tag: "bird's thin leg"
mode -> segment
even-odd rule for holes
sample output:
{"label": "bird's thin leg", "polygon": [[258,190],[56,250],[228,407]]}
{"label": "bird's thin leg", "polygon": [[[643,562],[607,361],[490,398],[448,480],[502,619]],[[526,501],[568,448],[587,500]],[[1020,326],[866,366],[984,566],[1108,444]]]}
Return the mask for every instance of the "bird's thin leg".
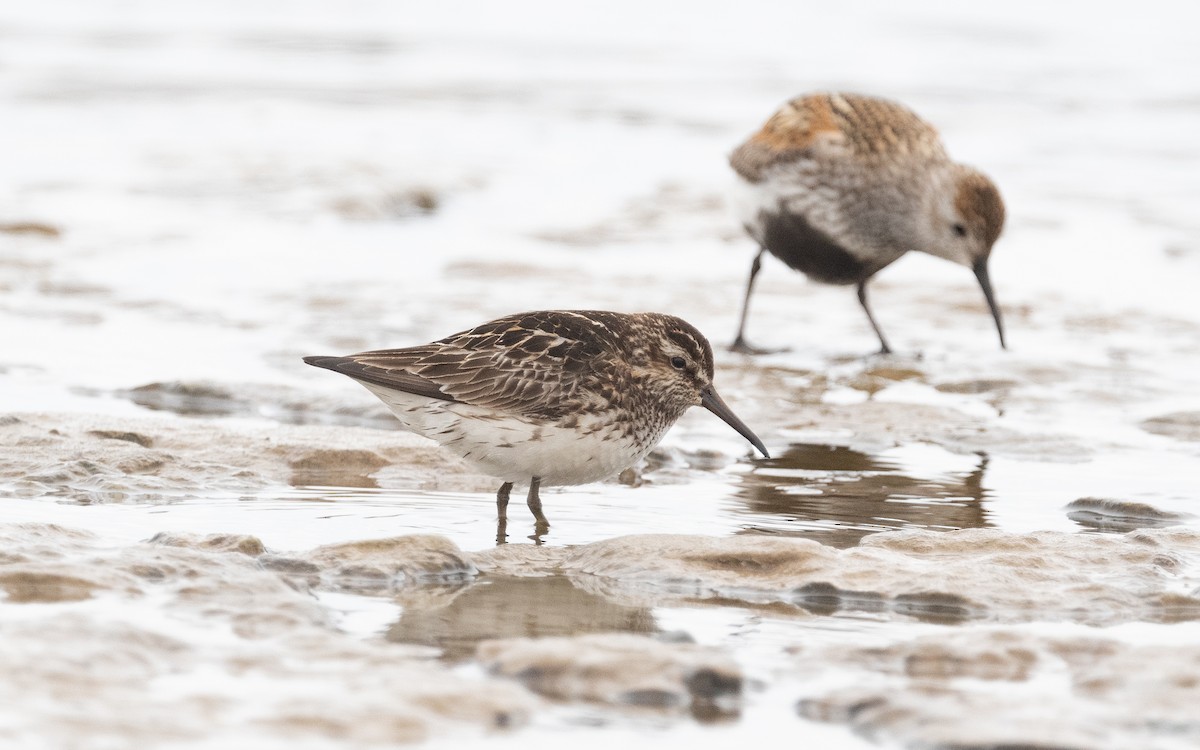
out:
{"label": "bird's thin leg", "polygon": [[881,349],[880,353],[889,355],[892,351],[887,342],[869,307],[866,290],[867,279],[858,282],[857,289],[858,299],[865,312],[872,327],[878,337],[881,344]]}
{"label": "bird's thin leg", "polygon": [[532,477],[526,503],[536,519],[538,529],[543,530],[548,529],[550,525],[543,512],[539,492],[541,477]]}
{"label": "bird's thin leg", "polygon": [[502,484],[497,493],[497,522],[496,541],[497,545],[506,543],[507,533],[506,534],[507,519],[506,512],[513,483],[506,482]]}
{"label": "bird's thin leg", "polygon": [[753,261],[747,285],[736,339],[730,346],[730,351],[749,354],[761,353],[761,351],[749,345],[745,340],[744,331],[747,321],[749,304],[756,277],[761,269],[762,257],[766,250],[761,246]]}

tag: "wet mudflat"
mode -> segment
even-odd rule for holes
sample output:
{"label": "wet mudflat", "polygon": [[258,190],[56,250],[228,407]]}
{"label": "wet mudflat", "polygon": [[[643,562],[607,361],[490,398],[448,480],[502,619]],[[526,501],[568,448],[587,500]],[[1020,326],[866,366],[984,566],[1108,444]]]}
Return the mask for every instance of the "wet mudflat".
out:
{"label": "wet mudflat", "polygon": [[[1184,6],[1164,2],[1121,24],[1121,45],[1066,10],[881,6],[868,16],[830,8],[827,23],[860,29],[860,43],[814,35],[798,49],[793,28],[690,5],[687,14],[610,4],[581,24],[554,4],[406,11],[370,4],[157,4],[140,12],[66,0],[0,11],[7,176],[0,184],[0,663],[0,745],[19,747],[382,747],[414,742],[449,747],[663,746],[804,743],[813,747],[1187,748],[1200,742],[1200,312],[1192,287],[1200,276],[1195,83],[1178,72],[1200,67]],[[493,482],[396,425],[365,390],[300,364],[300,356],[421,343],[516,309],[572,307],[669,311],[692,321],[719,346],[731,338],[753,248],[724,207],[727,152],[789,95],[834,86],[899,97],[938,124],[952,154],[991,173],[1008,199],[1011,218],[991,264],[1013,349],[1001,353],[971,274],[931,258],[905,257],[872,285],[875,310],[899,354],[881,358],[850,290],[818,287],[768,262],[751,315],[750,339],[791,350],[755,359],[717,351],[719,389],[774,455],[762,461],[710,414],[689,413],[644,463],[611,482],[543,492],[552,531],[538,538],[518,501],[497,546]],[[664,40],[655,22],[689,31]]]}

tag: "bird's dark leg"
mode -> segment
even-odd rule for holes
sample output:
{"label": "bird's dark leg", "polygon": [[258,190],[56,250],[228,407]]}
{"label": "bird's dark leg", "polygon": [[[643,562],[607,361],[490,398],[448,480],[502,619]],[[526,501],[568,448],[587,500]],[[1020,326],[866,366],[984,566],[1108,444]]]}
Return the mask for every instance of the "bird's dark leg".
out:
{"label": "bird's dark leg", "polygon": [[497,544],[504,544],[507,536],[506,531],[507,519],[506,512],[513,483],[506,482],[502,484],[497,493],[497,533],[496,540]]}
{"label": "bird's dark leg", "polygon": [[497,516],[499,520],[506,520],[506,512],[510,497],[511,490],[513,486],[513,482],[506,482],[502,484],[497,493]]}
{"label": "bird's dark leg", "polygon": [[881,344],[881,349],[880,353],[889,355],[892,351],[887,342],[869,307],[866,290],[867,279],[858,282],[857,289],[858,299],[865,312],[872,327],[878,337]]}
{"label": "bird's dark leg", "polygon": [[730,351],[747,354],[757,354],[766,353],[766,351],[753,347],[746,342],[744,335],[744,331],[747,321],[749,304],[756,277],[761,270],[762,258],[767,249],[760,247],[759,251],[753,261],[747,285],[736,340],[730,345]]}
{"label": "bird's dark leg", "polygon": [[550,525],[543,512],[539,492],[541,477],[534,477],[531,479],[529,491],[527,498],[527,504],[534,516],[537,522],[537,528],[539,532],[547,530]]}

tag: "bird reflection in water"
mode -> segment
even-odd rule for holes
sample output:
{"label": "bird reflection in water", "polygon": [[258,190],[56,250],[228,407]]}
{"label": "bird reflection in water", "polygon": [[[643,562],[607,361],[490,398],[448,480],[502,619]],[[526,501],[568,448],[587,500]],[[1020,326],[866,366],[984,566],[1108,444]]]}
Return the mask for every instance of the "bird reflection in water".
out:
{"label": "bird reflection in water", "polygon": [[920,477],[904,474],[896,461],[843,447],[820,444],[795,444],[779,457],[759,462],[755,470],[744,475],[737,496],[754,520],[741,533],[803,536],[840,549],[857,545],[866,534],[911,527],[944,530],[990,526],[983,501],[989,495],[982,482],[989,459],[981,454],[973,471]]}

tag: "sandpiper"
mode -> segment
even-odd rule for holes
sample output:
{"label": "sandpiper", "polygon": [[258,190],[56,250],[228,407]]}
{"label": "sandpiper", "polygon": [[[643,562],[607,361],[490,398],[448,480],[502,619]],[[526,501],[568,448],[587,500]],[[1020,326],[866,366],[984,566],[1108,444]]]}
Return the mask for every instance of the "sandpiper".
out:
{"label": "sandpiper", "polygon": [[605,311],[537,311],[506,316],[423,346],[365,352],[344,357],[308,356],[304,362],[350,376],[382,400],[407,430],[432,439],[458,454],[479,471],[503,480],[496,498],[501,539],[510,492],[515,482],[530,481],[527,503],[541,533],[550,527],[540,505],[539,486],[581,484],[610,477],[641,459],[689,407],[700,405],[717,415],[767,456],[763,444],[720,398],[713,386],[714,365],[711,345],[699,331],[678,317],[656,313],[625,314]]}
{"label": "sandpiper", "polygon": [[730,162],[739,177],[743,226],[761,247],[753,260],[733,351],[760,352],[746,343],[744,332],[751,293],[765,251],[817,282],[856,286],[859,300],[881,344],[883,354],[891,350],[867,303],[866,281],[908,251],[918,250],[971,267],[984,293],[1004,348],[1004,329],[988,275],[988,259],[1004,223],[1006,209],[993,181],[975,169],[949,160],[935,129],[907,108],[894,102],[855,94],[821,93],[799,97],[787,103],[731,155]]}

